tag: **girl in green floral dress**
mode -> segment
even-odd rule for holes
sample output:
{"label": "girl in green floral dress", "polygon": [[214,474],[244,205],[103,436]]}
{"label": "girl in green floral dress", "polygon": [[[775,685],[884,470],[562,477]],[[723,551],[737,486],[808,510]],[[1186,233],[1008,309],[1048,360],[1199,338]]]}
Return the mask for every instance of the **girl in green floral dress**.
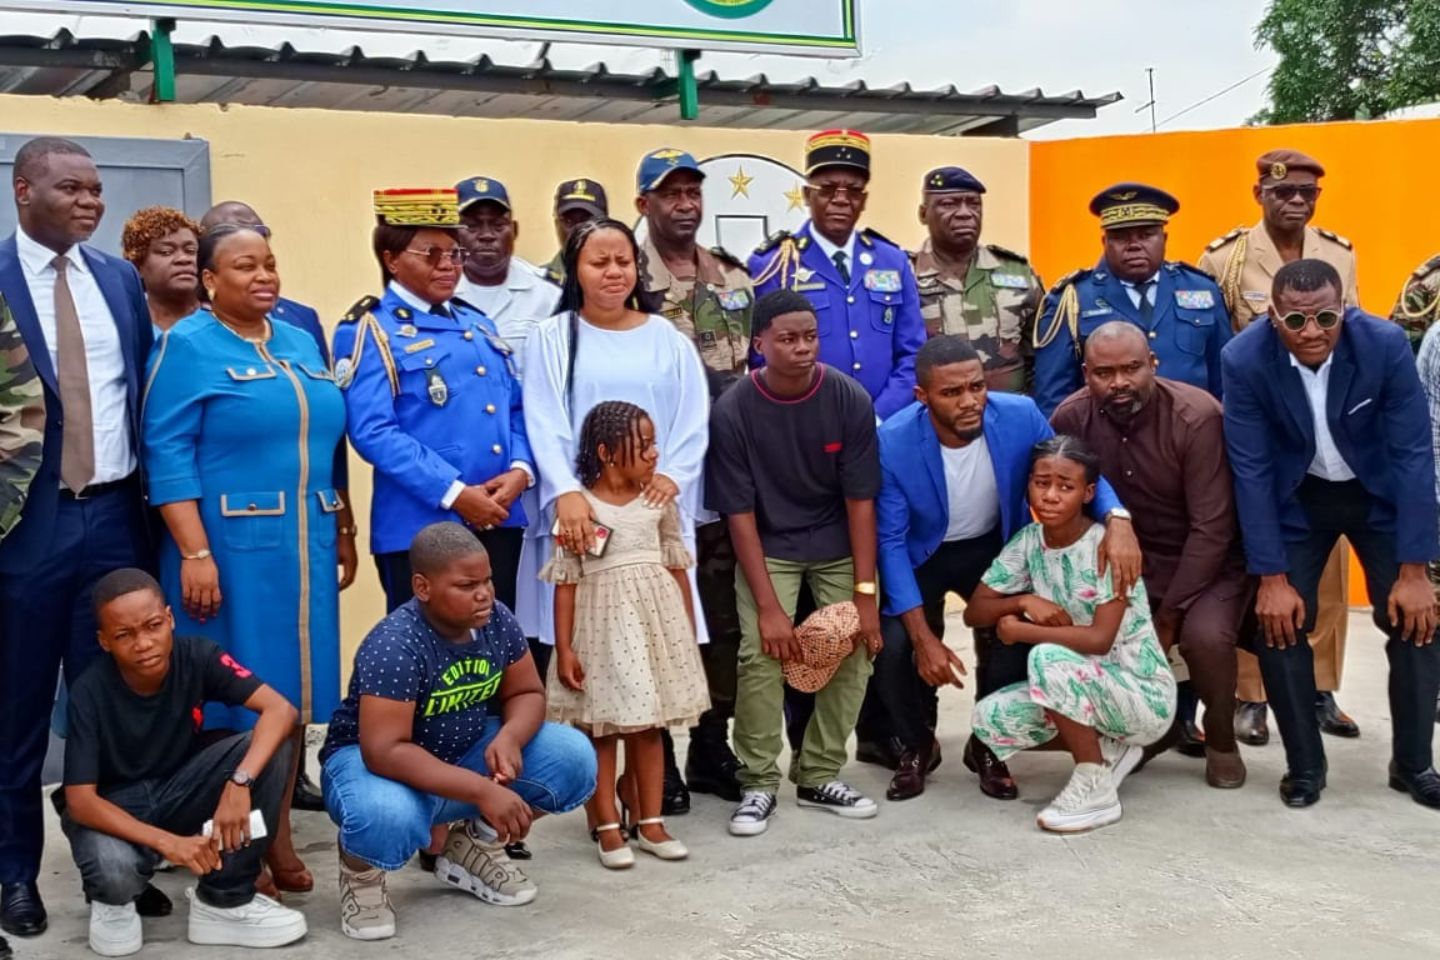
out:
{"label": "girl in green floral dress", "polygon": [[1144,584],[1137,583],[1127,598],[1115,594],[1109,573],[1098,572],[1097,551],[1104,529],[1086,513],[1099,476],[1097,456],[1077,438],[1059,435],[1036,445],[1032,456],[1027,499],[1038,521],[1016,533],[989,569],[964,612],[971,627],[995,625],[1001,642],[1031,644],[1027,681],[1007,686],[976,703],[972,723],[974,733],[1001,759],[1059,737],[1077,764],[1069,783],[1037,817],[1041,828],[1057,832],[1077,832],[1111,824],[1122,816],[1117,787],[1143,756],[1142,746],[1159,740],[1172,723],[1177,687],[1153,625]]}

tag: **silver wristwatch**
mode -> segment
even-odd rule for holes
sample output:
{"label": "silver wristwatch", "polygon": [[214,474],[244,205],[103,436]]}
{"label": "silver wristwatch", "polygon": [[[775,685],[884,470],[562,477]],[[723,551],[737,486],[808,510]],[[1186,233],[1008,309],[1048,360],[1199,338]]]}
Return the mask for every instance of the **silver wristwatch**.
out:
{"label": "silver wristwatch", "polygon": [[1123,519],[1128,521],[1132,521],[1132,514],[1126,509],[1122,507],[1117,507],[1110,510],[1105,516],[1105,520],[1109,520],[1114,518]]}

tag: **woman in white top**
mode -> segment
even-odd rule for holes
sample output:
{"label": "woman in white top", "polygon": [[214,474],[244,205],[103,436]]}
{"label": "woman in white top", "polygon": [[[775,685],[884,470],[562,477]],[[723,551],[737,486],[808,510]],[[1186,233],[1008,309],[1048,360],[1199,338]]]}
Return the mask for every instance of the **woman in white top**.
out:
{"label": "woman in white top", "polygon": [[[573,231],[563,253],[566,281],[557,314],[539,324],[527,339],[524,351],[523,409],[539,476],[539,497],[544,516],[538,522],[547,534],[558,521],[561,542],[577,553],[594,544],[594,517],[575,472],[576,444],[582,422],[591,408],[602,401],[626,401],[644,408],[655,425],[660,461],[644,497],[656,509],[674,501],[678,504],[686,546],[694,552],[694,518],[702,502],[701,485],[708,438],[709,401],[704,367],[692,343],[665,318],[647,311],[638,265],[639,248],[631,230],[619,221],[598,218]],[[525,590],[537,590],[543,642],[553,644],[553,586],[532,581],[521,585],[523,608]],[[553,546],[552,536],[526,542],[545,554],[537,559],[543,564]],[[707,641],[702,617],[698,625],[700,643]]]}

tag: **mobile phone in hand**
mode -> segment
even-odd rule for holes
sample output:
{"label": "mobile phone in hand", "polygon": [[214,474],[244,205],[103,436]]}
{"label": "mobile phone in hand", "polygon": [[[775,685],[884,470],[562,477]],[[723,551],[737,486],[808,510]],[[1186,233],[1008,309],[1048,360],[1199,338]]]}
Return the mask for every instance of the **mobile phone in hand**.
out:
{"label": "mobile phone in hand", "polygon": [[[251,842],[265,838],[268,833],[262,812],[256,808],[251,810],[249,820],[249,838]],[[214,831],[213,819],[206,821],[202,827],[201,835],[207,838],[211,837]]]}
{"label": "mobile phone in hand", "polygon": [[[587,550],[588,554],[596,558],[603,557],[612,531],[603,524],[595,523],[595,545]],[[560,535],[560,526],[558,518],[552,527],[551,535],[558,540]]]}

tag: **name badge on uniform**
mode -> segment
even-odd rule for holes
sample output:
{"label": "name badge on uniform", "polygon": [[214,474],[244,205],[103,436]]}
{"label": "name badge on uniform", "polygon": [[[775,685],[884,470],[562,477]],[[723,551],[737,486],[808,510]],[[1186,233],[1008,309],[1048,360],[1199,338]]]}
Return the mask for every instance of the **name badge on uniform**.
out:
{"label": "name badge on uniform", "polygon": [[798,282],[792,285],[791,289],[796,292],[807,292],[822,291],[826,289],[826,284],[822,282],[802,283]]}
{"label": "name badge on uniform", "polygon": [[1208,309],[1213,308],[1215,300],[1212,291],[1206,290],[1176,290],[1175,295],[1177,306],[1184,309]]}
{"label": "name badge on uniform", "polygon": [[1247,290],[1242,293],[1243,299],[1253,302],[1262,303],[1269,299],[1269,295],[1266,291]]}
{"label": "name badge on uniform", "polygon": [[1080,316],[1084,319],[1100,316],[1104,316],[1113,313],[1113,310],[1107,305],[1102,304],[1082,312]]}
{"label": "name badge on uniform", "polygon": [[898,270],[867,270],[864,276],[864,287],[869,290],[883,292],[900,292],[901,276]]}
{"label": "name badge on uniform", "polygon": [[433,404],[438,407],[443,407],[448,400],[448,387],[438,369],[430,369],[427,374],[428,382],[428,394]]}
{"label": "name badge on uniform", "polygon": [[721,308],[728,311],[742,310],[750,305],[750,295],[745,289],[729,291],[719,291],[717,297]]}
{"label": "name badge on uniform", "polygon": [[405,354],[412,354],[435,346],[435,342],[432,338],[427,338],[414,343],[405,345],[404,350]]}
{"label": "name badge on uniform", "polygon": [[1030,286],[1028,278],[1018,275],[1001,273],[991,273],[991,279],[992,285],[996,287],[1011,289],[1026,289]]}

